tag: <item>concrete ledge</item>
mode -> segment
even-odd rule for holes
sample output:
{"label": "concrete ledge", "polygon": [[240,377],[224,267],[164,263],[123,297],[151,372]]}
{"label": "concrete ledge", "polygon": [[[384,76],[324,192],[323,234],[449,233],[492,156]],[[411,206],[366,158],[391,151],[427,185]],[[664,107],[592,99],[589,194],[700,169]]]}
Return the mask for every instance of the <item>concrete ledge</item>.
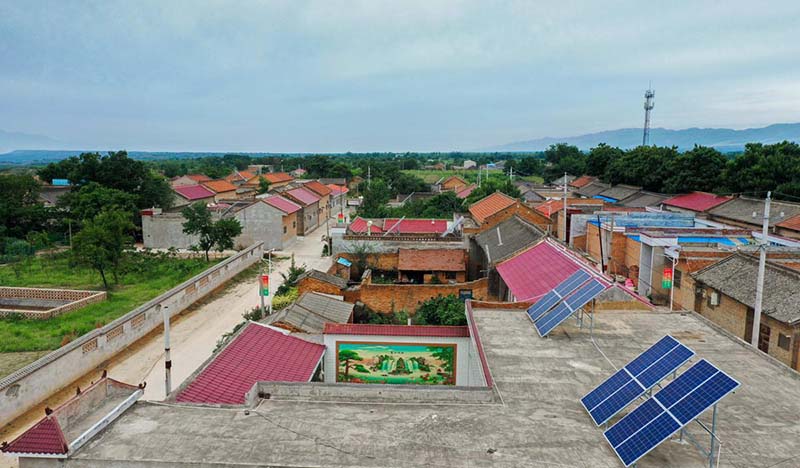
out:
{"label": "concrete ledge", "polygon": [[405,403],[422,404],[499,404],[500,400],[490,387],[467,387],[404,385],[361,384],[339,383],[324,383],[320,382],[302,383],[258,382],[248,393],[245,403],[254,407],[261,399],[286,400],[296,400],[322,402],[337,402],[401,404]]}

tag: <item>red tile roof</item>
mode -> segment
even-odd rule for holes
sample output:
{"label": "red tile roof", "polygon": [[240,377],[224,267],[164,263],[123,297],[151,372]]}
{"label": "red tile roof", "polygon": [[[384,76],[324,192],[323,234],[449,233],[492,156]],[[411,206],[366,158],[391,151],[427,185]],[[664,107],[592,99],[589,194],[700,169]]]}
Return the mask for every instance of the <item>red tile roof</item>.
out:
{"label": "red tile roof", "polygon": [[781,222],[776,224],[776,226],[786,229],[796,231],[800,231],[800,214],[795,216],[787,219]]}
{"label": "red tile roof", "polygon": [[398,270],[411,271],[457,271],[466,271],[465,254],[464,250],[444,249],[420,250],[400,249],[398,256]]}
{"label": "red tile roof", "polygon": [[[563,209],[563,200],[553,199],[544,202],[536,206],[536,210],[548,217]],[[602,200],[598,199],[576,198],[568,198],[567,203],[568,207],[572,205],[597,205],[601,206],[606,203]]]}
{"label": "red tile roof", "polygon": [[516,299],[521,302],[526,301],[534,302],[578,270],[582,268],[588,272],[595,273],[590,268],[562,247],[549,240],[545,240],[537,244],[515,256],[497,265],[497,271]]}
{"label": "red tile roof", "polygon": [[184,389],[176,396],[176,401],[186,403],[224,404],[237,405],[245,403],[245,394],[259,381],[290,382],[308,382],[312,378],[325,351],[325,346],[309,342],[256,323],[249,323],[243,331],[220,352],[206,368]]}
{"label": "red tile roof", "polygon": [[663,201],[662,203],[666,205],[698,212],[704,212],[722,204],[732,199],[731,197],[719,196],[711,193],[701,192],[693,192],[688,194],[681,194]]}
{"label": "red tile roof", "polygon": [[[349,230],[354,233],[359,234],[366,234],[367,230],[368,221],[365,219],[360,217],[356,217],[349,225]],[[371,234],[383,233],[383,230],[380,226],[373,223],[370,229]]]}
{"label": "red tile roof", "polygon": [[296,212],[302,209],[302,207],[290,200],[285,198],[278,195],[272,195],[274,196],[267,197],[261,200],[266,203],[282,211],[286,214],[291,214]]}
{"label": "red tile roof", "polygon": [[228,181],[224,180],[210,180],[202,183],[203,186],[211,190],[216,193],[235,191],[237,187]]}
{"label": "red tile roof", "polygon": [[571,182],[570,181],[569,185],[577,188],[581,188],[598,179],[592,176],[584,175],[579,177]]}
{"label": "red tile roof", "polygon": [[404,219],[398,223],[399,220],[395,218],[388,218],[383,220],[382,228],[384,232],[406,234],[444,233],[447,229],[447,220],[439,219]]}
{"label": "red tile roof", "polygon": [[479,223],[483,223],[486,218],[512,206],[513,206],[517,201],[501,192],[496,192],[474,203],[469,207],[469,211],[474,219]]}
{"label": "red tile roof", "polygon": [[344,194],[349,192],[349,189],[346,187],[333,184],[327,184],[327,187],[331,189],[332,193],[335,195]]}
{"label": "red tile roof", "polygon": [[469,328],[466,326],[455,326],[395,325],[361,324],[352,324],[326,323],[323,334],[340,335],[366,335],[389,336],[407,336],[430,337],[470,337]]}
{"label": "red tile roof", "polygon": [[294,180],[292,176],[284,172],[278,172],[272,173],[262,174],[261,177],[263,177],[271,184],[284,182],[288,182]]}
{"label": "red tile roof", "polygon": [[477,188],[477,184],[471,184],[457,192],[456,196],[460,199],[465,199]]}
{"label": "red tile roof", "polygon": [[322,196],[330,195],[332,191],[330,188],[323,184],[318,181],[314,180],[304,184],[303,187],[307,188],[319,195]]}
{"label": "red tile roof", "polygon": [[225,177],[225,180],[230,182],[241,181],[247,181],[251,179],[256,176],[252,172],[246,171],[236,171],[231,174]]}
{"label": "red tile roof", "polygon": [[44,418],[30,429],[25,432],[10,443],[2,448],[2,451],[7,453],[34,454],[67,454],[69,445],[64,436],[55,416],[49,416]]}
{"label": "red tile roof", "polygon": [[320,200],[320,196],[309,190],[302,187],[300,187],[284,192],[285,194],[290,196],[291,198],[305,206],[307,206],[317,202]]}
{"label": "red tile roof", "polygon": [[214,192],[201,185],[193,185],[187,186],[176,187],[172,189],[184,198],[191,201],[203,199],[208,198],[213,198],[215,194]]}

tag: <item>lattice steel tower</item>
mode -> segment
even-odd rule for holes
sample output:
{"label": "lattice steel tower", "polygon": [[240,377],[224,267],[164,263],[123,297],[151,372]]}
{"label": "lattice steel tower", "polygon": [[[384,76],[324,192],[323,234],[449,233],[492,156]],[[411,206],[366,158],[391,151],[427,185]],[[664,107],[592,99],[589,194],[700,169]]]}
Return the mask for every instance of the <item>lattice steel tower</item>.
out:
{"label": "lattice steel tower", "polygon": [[644,105],[645,115],[645,119],[643,133],[643,138],[642,145],[645,146],[649,145],[650,133],[650,113],[654,106],[654,98],[655,94],[653,90],[649,88],[645,93],[645,101]]}

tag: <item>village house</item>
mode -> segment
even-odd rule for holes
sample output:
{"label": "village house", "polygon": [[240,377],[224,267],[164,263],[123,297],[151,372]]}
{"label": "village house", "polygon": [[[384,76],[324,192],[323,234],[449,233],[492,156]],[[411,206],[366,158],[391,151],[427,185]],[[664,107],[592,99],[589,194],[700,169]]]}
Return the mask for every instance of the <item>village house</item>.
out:
{"label": "village house", "polygon": [[499,223],[515,215],[545,231],[551,228],[551,220],[547,217],[533,208],[500,192],[496,192],[468,206],[471,223],[464,223],[464,233],[469,234],[474,234],[490,228]]}
{"label": "village house", "polygon": [[[730,225],[757,230],[761,230],[764,217],[764,200],[744,197],[737,197],[725,203],[708,210],[708,219]],[[777,225],[794,217],[800,215],[800,204],[777,201],[772,200],[768,225],[774,230]]]}
{"label": "village house", "polygon": [[173,177],[170,181],[170,185],[174,188],[184,186],[188,186],[197,185],[212,180],[211,178],[202,174],[185,174],[187,175]]}
{"label": "village house", "polygon": [[777,235],[784,236],[795,239],[800,239],[800,215],[797,215],[790,218],[780,222],[775,225],[775,231]]}
{"label": "village house", "polygon": [[320,201],[321,197],[312,191],[302,187],[298,187],[280,192],[280,195],[288,198],[302,207],[302,211],[297,217],[297,236],[304,236],[314,230],[320,223]]}
{"label": "village house", "polygon": [[237,191],[237,187],[231,183],[225,180],[209,180],[211,181],[202,182],[201,185],[215,193],[214,198],[215,202],[219,202],[225,200],[235,200],[239,198]]}
{"label": "village house", "polygon": [[355,305],[333,297],[315,292],[303,292],[296,301],[287,307],[268,316],[260,322],[278,327],[296,333],[321,334],[324,329],[325,323],[348,323],[352,322]]}
{"label": "village house", "polygon": [[264,202],[282,211],[283,212],[282,223],[282,248],[291,245],[296,238],[298,230],[298,218],[302,209],[301,206],[286,198],[279,195],[269,195],[260,199]]}
{"label": "village house", "polygon": [[229,182],[238,187],[243,185],[250,180],[256,177],[257,173],[249,171],[235,171],[225,177],[225,180]]}
{"label": "village house", "polygon": [[434,192],[445,192],[450,191],[457,192],[469,185],[467,181],[460,177],[455,175],[447,177],[442,177],[434,184],[433,189]]}
{"label": "village house", "polygon": [[172,188],[174,194],[172,208],[174,209],[184,207],[194,203],[202,202],[207,204],[215,202],[215,192],[201,185],[185,185]]}
{"label": "village house", "polygon": [[321,198],[318,203],[318,214],[321,222],[323,222],[329,218],[331,214],[331,196],[332,190],[328,187],[315,180],[313,180],[305,183],[301,186],[310,190]]}
{"label": "village house", "polygon": [[257,189],[260,187],[262,178],[268,182],[270,190],[275,189],[289,185],[294,179],[292,176],[284,172],[276,172],[274,173],[266,173],[253,176],[244,183],[245,186]]}
{"label": "village house", "polygon": [[677,212],[703,214],[714,208],[730,201],[733,197],[719,196],[711,193],[695,191],[690,193],[677,195],[667,199],[662,202],[662,206],[667,210]]}
{"label": "village house", "polygon": [[[752,255],[736,253],[693,274],[695,282],[695,293],[694,310],[746,342],[751,341],[758,269],[758,258]],[[763,306],[759,331],[758,348],[793,369],[800,370],[800,310],[798,306],[798,292],[800,288],[800,272],[768,260],[766,267],[764,285]]]}

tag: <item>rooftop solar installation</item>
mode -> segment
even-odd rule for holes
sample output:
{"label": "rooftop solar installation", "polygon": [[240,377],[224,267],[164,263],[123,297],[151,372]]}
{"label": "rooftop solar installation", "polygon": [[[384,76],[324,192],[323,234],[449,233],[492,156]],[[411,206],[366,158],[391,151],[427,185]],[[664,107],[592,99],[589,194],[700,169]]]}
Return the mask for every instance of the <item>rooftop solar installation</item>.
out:
{"label": "rooftop solar installation", "polygon": [[655,395],[604,432],[605,437],[625,466],[630,466],[674,434],[739,386],[738,382],[705,360],[701,360]]}
{"label": "rooftop solar installation", "polygon": [[585,270],[578,270],[552,290],[546,294],[528,309],[527,313],[533,322],[537,321],[540,318],[566,296],[574,291],[589,279],[590,275]]}
{"label": "rooftop solar installation", "polygon": [[581,399],[581,402],[597,426],[602,425],[690,359],[696,353],[672,337],[667,335],[638,356]]}
{"label": "rooftop solar installation", "polygon": [[602,292],[607,286],[596,279],[593,279],[585,284],[553,309],[538,320],[534,324],[540,337],[545,337],[556,327],[569,317],[573,313],[582,307]]}

